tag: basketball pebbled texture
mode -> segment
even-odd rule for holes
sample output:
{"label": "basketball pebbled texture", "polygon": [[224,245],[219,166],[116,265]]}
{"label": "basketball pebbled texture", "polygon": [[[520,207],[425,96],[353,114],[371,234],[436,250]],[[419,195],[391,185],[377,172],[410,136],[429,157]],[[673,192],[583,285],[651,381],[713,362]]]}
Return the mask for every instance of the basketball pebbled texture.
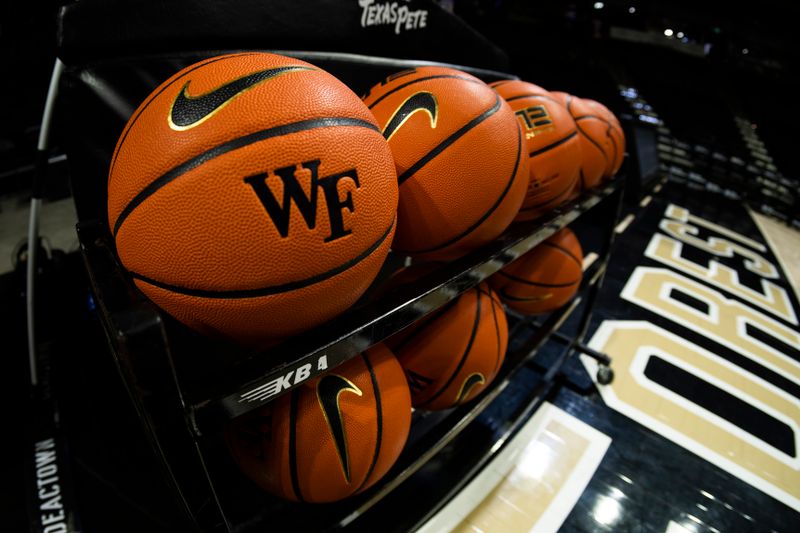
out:
{"label": "basketball pebbled texture", "polygon": [[564,228],[513,262],[490,278],[491,285],[510,308],[525,314],[539,314],[556,310],[568,302],[575,294],[580,286],[582,274],[583,253],[578,239],[570,229]]}
{"label": "basketball pebbled texture", "polygon": [[605,118],[608,122],[610,128],[608,132],[614,149],[614,153],[607,167],[605,177],[612,177],[618,172],[624,160],[625,148],[625,138],[623,130],[617,117],[603,104],[595,100],[583,99],[591,107],[597,111],[597,114]]}
{"label": "basketball pebbled texture", "polygon": [[243,473],[268,492],[289,500],[315,503],[336,501],[367,489],[377,481],[391,468],[405,445],[411,422],[411,405],[408,386],[401,367],[385,345],[379,344],[321,377],[312,379],[261,408],[233,420],[224,432],[227,446]]}
{"label": "basketball pebbled texture", "polygon": [[497,295],[487,284],[483,283],[453,300],[443,308],[415,324],[408,333],[403,332],[388,341],[406,373],[409,383],[414,407],[431,410],[445,409],[468,402],[477,396],[492,382],[504,360],[508,339],[508,330],[505,312]]}
{"label": "basketball pebbled texture", "polygon": [[519,121],[526,139],[526,151],[528,152],[530,177],[525,199],[516,220],[530,220],[535,218],[566,201],[579,178],[581,163],[581,147],[576,124],[567,109],[546,90],[534,84],[517,80],[502,80],[489,85],[508,102]]}
{"label": "basketball pebbled texture", "polygon": [[297,333],[332,318],[353,304],[375,277],[388,252],[395,226],[397,198],[396,176],[389,148],[369,110],[353,92],[331,75],[304,61],[272,54],[254,52],[217,56],[187,67],[159,86],[135,112],[121,135],[111,163],[108,182],[108,218],[120,260],[130,272],[137,287],[167,312],[198,331],[248,344],[260,344]]}
{"label": "basketball pebbled texture", "polygon": [[482,81],[464,72],[442,67],[422,67],[395,74],[372,88],[364,99],[388,140],[395,160],[400,190],[397,230],[392,247],[397,251],[425,260],[449,260],[460,256],[496,238],[514,219],[524,198],[528,180],[528,171],[521,131],[510,107]]}
{"label": "basketball pebbled texture", "polygon": [[579,194],[584,191],[598,186],[611,167],[614,154],[613,142],[609,134],[610,125],[604,116],[599,116],[594,108],[582,99],[562,92],[554,91],[550,93],[566,106],[576,122],[581,142],[582,162],[578,191]]}

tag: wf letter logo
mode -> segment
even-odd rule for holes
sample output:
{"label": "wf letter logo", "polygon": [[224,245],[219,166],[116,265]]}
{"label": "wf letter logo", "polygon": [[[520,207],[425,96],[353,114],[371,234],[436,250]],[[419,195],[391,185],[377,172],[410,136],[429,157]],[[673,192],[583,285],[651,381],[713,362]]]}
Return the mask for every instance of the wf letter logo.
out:
{"label": "wf letter logo", "polygon": [[300,167],[310,172],[311,176],[308,196],[295,174],[298,169],[297,165],[275,169],[274,174],[282,181],[283,187],[282,201],[280,203],[266,182],[270,174],[264,173],[244,178],[244,182],[252,187],[280,235],[285,238],[289,236],[292,204],[296,205],[308,229],[313,230],[316,226],[318,201],[320,188],[327,207],[331,233],[323,241],[330,242],[353,233],[344,226],[343,212],[344,208],[352,213],[355,211],[351,191],[347,191],[342,199],[339,194],[338,183],[347,177],[354,183],[356,188],[360,188],[358,176],[355,168],[327,176],[319,177],[320,159],[301,163]]}

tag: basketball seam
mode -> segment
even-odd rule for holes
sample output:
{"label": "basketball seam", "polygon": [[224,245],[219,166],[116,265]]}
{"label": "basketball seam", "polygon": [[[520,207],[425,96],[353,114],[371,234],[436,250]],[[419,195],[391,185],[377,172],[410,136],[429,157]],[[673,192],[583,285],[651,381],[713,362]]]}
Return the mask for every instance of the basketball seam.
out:
{"label": "basketball seam", "polygon": [[512,275],[505,273],[507,272],[500,271],[501,275],[521,284],[535,286],[539,287],[556,288],[560,288],[572,286],[580,281],[580,279],[572,281],[568,283],[562,283],[552,284],[548,283],[536,282],[528,280]]}
{"label": "basketball seam", "polygon": [[300,487],[297,459],[297,445],[296,428],[298,404],[298,390],[291,391],[290,406],[290,415],[289,454],[290,468],[292,487],[298,500],[301,502],[305,501],[302,495]]}
{"label": "basketball seam", "polygon": [[495,364],[492,373],[492,379],[496,374],[499,367],[501,355],[501,342],[499,328],[499,323],[497,318],[497,314],[495,308],[495,300],[491,294],[491,289],[489,290],[488,296],[490,300],[490,305],[495,326],[496,337],[497,343],[497,352]]}
{"label": "basketball seam", "polygon": [[498,305],[502,307],[502,302],[498,299],[500,298],[495,298],[491,293],[493,292],[490,287],[488,292],[482,289],[481,290],[480,285],[475,287],[478,292],[480,293],[488,296]]}
{"label": "basketball seam", "polygon": [[567,142],[578,135],[577,129],[572,132],[566,136],[538,150],[529,153],[529,157],[535,157],[539,155],[563,144]]}
{"label": "basketball seam", "polygon": [[500,80],[498,81],[492,82],[492,83],[488,85],[493,88],[515,81],[520,81],[518,80]]}
{"label": "basketball seam", "polygon": [[488,109],[472,119],[467,123],[449,136],[419,159],[404,172],[398,176],[398,185],[402,185],[406,181],[433,159],[467,133],[492,116],[501,109],[502,101],[498,95],[495,95],[495,103]]}
{"label": "basketball seam", "polygon": [[394,88],[382,95],[373,103],[368,105],[368,108],[371,109],[390,95],[408,86],[425,81],[436,79],[459,79],[473,83],[478,83],[484,85],[482,81],[475,79],[451,74],[443,75],[436,75],[419,78],[402,84]]}
{"label": "basketball seam", "polygon": [[610,135],[609,132],[612,128],[609,124],[609,130],[607,131],[607,135],[611,141],[613,145],[613,157],[612,162],[611,171],[613,174],[614,168],[615,166],[616,168],[617,158],[617,143],[613,135]]}
{"label": "basketball seam", "polygon": [[210,58],[194,66],[170,82],[165,84],[163,88],[156,93],[150,95],[141,109],[136,112],[130,122],[130,126],[126,125],[119,143],[113,154],[109,174],[109,178],[113,173],[113,171],[119,151],[122,147],[127,136],[140,116],[159,95],[172,86],[174,82],[182,78],[197,69],[215,62],[234,57],[238,57],[252,55],[261,55],[257,52],[245,52],[236,54],[230,54],[220,57]]}
{"label": "basketball seam", "polygon": [[476,293],[476,297],[477,301],[475,318],[470,337],[466,348],[456,368],[446,383],[441,387],[430,397],[425,401],[421,403],[418,407],[423,407],[429,404],[440,396],[452,383],[466,362],[477,334],[477,330],[480,323],[481,302],[480,297],[480,293]]}
{"label": "basketball seam", "polygon": [[179,294],[190,296],[214,299],[235,299],[254,298],[273,295],[300,289],[319,283],[335,276],[351,268],[371,255],[387,239],[395,225],[396,218],[380,238],[363,252],[351,260],[325,272],[307,278],[278,285],[248,289],[218,291],[203,289],[194,289],[166,283],[151,279],[141,274],[130,271],[132,277],[153,286]]}
{"label": "basketball seam", "polygon": [[520,297],[514,296],[508,293],[504,287],[501,292],[502,297],[507,300],[523,302],[532,301],[540,301],[543,299],[539,297]]}
{"label": "basketball seam", "polygon": [[414,331],[404,338],[393,348],[395,352],[399,353],[409,342],[428,329],[437,319],[441,317],[454,307],[458,300],[458,298],[454,298],[441,308],[435,311],[428,316],[423,317],[420,319],[425,321]]}
{"label": "basketball seam", "polygon": [[606,123],[609,127],[611,127],[611,123],[606,119],[598,115],[586,114],[588,115],[582,115],[577,117],[573,117],[576,122],[580,120],[588,119],[593,118]]}
{"label": "basketball seam", "polygon": [[115,239],[123,223],[133,211],[147,199],[163,187],[190,171],[211,160],[230,152],[264,140],[315,129],[330,127],[363,127],[380,133],[377,126],[369,122],[359,119],[347,117],[323,117],[325,118],[310,119],[273,127],[245,135],[225,142],[195,156],[174,167],[151,182],[132,198],[120,213],[114,225],[113,234]]}
{"label": "basketball seam", "polygon": [[606,162],[607,164],[608,158],[605,152],[598,142],[597,142],[588,135],[585,130],[583,130],[576,119],[576,126],[578,130],[583,136],[585,138],[593,145],[598,149]]}
{"label": "basketball seam", "polygon": [[362,353],[361,356],[369,372],[375,398],[376,404],[377,422],[377,432],[375,449],[371,464],[363,481],[353,493],[359,493],[368,481],[377,463],[382,443],[382,424],[383,420],[381,398],[376,376],[373,368],[369,361],[368,357]]}
{"label": "basketball seam", "polygon": [[521,99],[530,97],[535,98],[540,98],[548,100],[561,105],[560,102],[551,96],[535,93],[525,93],[527,94],[518,95],[504,99],[508,102]]}
{"label": "basketball seam", "polygon": [[520,212],[527,211],[531,211],[539,209],[543,206],[545,206],[559,199],[563,196],[569,193],[570,190],[574,187],[577,180],[577,176],[576,179],[574,179],[566,186],[550,199],[546,201],[542,202],[529,206],[520,208]]}
{"label": "basketball seam", "polygon": [[401,253],[426,253],[436,251],[451,245],[468,235],[482,224],[500,205],[515,181],[521,158],[522,141],[521,136],[521,131],[517,127],[518,139],[518,144],[514,167],[505,188],[493,206],[475,223],[460,234],[443,243],[427,249],[417,250],[409,250],[405,251],[398,249],[394,250]]}
{"label": "basketball seam", "polygon": [[574,255],[571,251],[564,247],[555,243],[547,241],[542,242],[542,246],[543,245],[551,247],[558,249],[573,259],[582,271],[582,261],[578,259],[578,257]]}

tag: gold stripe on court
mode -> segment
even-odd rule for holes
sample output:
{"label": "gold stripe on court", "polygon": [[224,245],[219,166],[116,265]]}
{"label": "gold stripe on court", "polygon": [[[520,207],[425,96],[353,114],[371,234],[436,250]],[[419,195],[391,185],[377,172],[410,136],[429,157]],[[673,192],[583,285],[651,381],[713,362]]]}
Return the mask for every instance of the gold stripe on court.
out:
{"label": "gold stripe on court", "polygon": [[456,532],[509,533],[534,531],[547,533],[557,531],[579,498],[601,461],[611,441],[609,437],[562,410],[545,402],[532,418],[490,465],[440,512],[420,529],[421,533],[448,531]]}

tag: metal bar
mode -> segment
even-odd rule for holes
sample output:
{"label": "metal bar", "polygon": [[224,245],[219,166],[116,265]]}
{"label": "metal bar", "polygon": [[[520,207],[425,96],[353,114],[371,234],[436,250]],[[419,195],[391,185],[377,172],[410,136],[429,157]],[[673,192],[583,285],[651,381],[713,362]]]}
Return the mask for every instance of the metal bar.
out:
{"label": "metal bar", "polygon": [[483,79],[519,79],[518,77],[502,72],[493,70],[440,62],[416,60],[399,59],[340,52],[318,51],[274,50],[270,50],[270,52],[313,62],[322,60],[331,61],[356,62],[354,63],[373,65],[396,69],[406,69],[427,66],[447,67],[464,71]]}
{"label": "metal bar", "polygon": [[572,338],[558,332],[553,332],[551,335],[552,338],[567,345],[571,345],[573,349],[591,357],[606,365],[610,365],[612,359],[607,355],[595,350],[583,343],[578,343]]}

